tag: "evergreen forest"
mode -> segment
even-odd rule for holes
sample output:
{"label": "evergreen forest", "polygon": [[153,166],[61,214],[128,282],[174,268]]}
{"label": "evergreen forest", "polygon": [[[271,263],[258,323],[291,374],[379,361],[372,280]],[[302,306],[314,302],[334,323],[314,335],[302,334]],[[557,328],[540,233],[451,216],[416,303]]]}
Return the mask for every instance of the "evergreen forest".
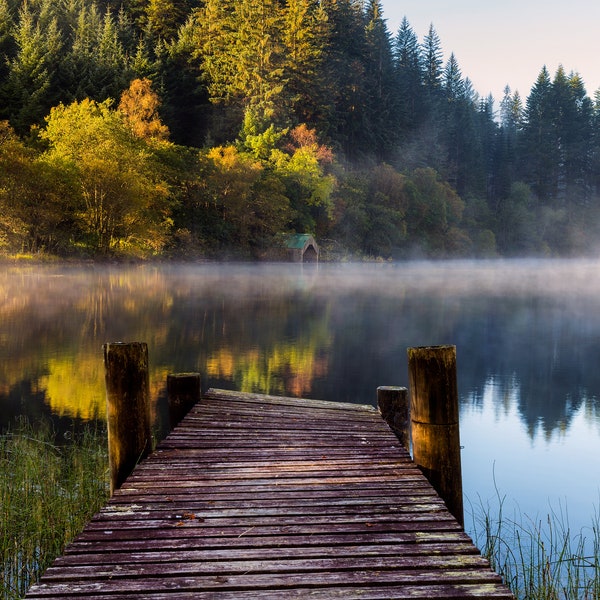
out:
{"label": "evergreen forest", "polygon": [[561,66],[552,74],[543,65],[526,98],[506,86],[503,98],[479,97],[453,53],[447,54],[433,24],[420,40],[406,17],[396,32],[389,29],[379,0],[0,0],[0,255],[44,255],[81,258],[276,258],[288,234],[297,232],[315,235],[327,258],[491,257],[496,256],[566,256],[596,253],[600,230],[600,90],[590,97],[580,76]]}

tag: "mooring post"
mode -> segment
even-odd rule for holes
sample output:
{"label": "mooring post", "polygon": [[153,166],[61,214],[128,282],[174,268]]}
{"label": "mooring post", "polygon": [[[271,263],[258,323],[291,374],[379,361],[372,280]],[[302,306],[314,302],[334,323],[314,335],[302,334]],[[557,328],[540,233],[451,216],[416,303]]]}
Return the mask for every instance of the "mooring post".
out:
{"label": "mooring post", "polygon": [[464,521],[458,409],[458,396],[456,366],[456,346],[451,346],[408,348],[411,428],[413,459],[447,505],[448,509],[464,528]]}
{"label": "mooring post", "polygon": [[404,448],[410,451],[410,433],[409,410],[408,393],[407,389],[403,387],[387,386],[381,386],[377,388],[377,405],[382,416],[402,444]]}
{"label": "mooring post", "polygon": [[170,424],[170,429],[173,429],[185,416],[189,411],[201,398],[201,376],[197,373],[178,373],[167,375],[167,381],[168,401]]}
{"label": "mooring post", "polygon": [[147,343],[108,343],[103,345],[105,370],[107,407],[108,443],[110,470],[110,494],[120,487],[139,461],[150,453],[152,444],[149,393],[148,352]]}

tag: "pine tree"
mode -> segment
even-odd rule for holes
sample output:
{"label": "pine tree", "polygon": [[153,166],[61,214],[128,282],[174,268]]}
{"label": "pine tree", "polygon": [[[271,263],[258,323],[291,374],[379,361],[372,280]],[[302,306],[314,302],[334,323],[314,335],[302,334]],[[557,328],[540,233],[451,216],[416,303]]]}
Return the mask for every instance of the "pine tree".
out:
{"label": "pine tree", "polygon": [[481,141],[483,132],[480,126],[484,121],[478,117],[476,103],[477,97],[472,90],[469,82],[464,81],[456,56],[452,53],[449,58],[444,70],[442,83],[445,102],[439,105],[444,117],[442,129],[442,137],[446,151],[444,175],[460,195],[485,193],[485,178],[484,173],[485,163]]}
{"label": "pine tree", "polygon": [[[12,35],[14,24],[9,6],[7,0],[0,0],[0,89],[8,73],[8,62],[14,53],[15,49],[14,43]],[[0,105],[0,120],[5,119],[9,116],[4,114],[4,107]]]}
{"label": "pine tree", "polygon": [[500,198],[508,198],[511,186],[517,177],[518,154],[521,134],[524,120],[524,110],[519,92],[512,93],[511,88],[507,85],[504,90],[504,95],[500,103],[500,128],[497,138],[494,161],[491,171],[492,175],[492,186],[490,190],[490,201],[495,206]]}
{"label": "pine tree", "polygon": [[[172,139],[179,144],[200,147],[206,144],[211,127],[210,116],[213,109],[209,101],[206,83],[195,55],[196,49],[196,32],[194,19],[190,18],[186,24],[180,28],[176,40],[167,43],[163,42],[156,45],[154,49],[155,61],[151,61],[145,48],[140,48],[132,65],[132,69],[138,77],[148,77],[158,83],[163,102],[161,114],[171,133]],[[217,136],[217,143],[221,141]]]}
{"label": "pine tree", "polygon": [[400,134],[406,137],[408,132],[417,128],[424,118],[423,72],[421,52],[418,40],[406,17],[404,17],[397,33],[394,43],[397,88],[398,92],[398,125]]}
{"label": "pine tree", "polygon": [[234,83],[234,89],[239,97],[243,98],[249,107],[261,115],[267,125],[270,121],[280,122],[285,119],[285,108],[282,115],[279,104],[284,86],[283,79],[283,48],[281,38],[281,14],[277,0],[237,0],[235,7],[235,45],[236,77]]}
{"label": "pine tree", "polygon": [[69,93],[65,100],[81,100],[87,97],[96,97],[97,89],[96,84],[98,77],[97,52],[100,34],[102,27],[102,18],[95,5],[84,4],[80,8],[73,31],[73,38],[71,46],[63,61],[64,69],[63,75],[65,80],[64,87]]}
{"label": "pine tree", "polygon": [[51,17],[43,27],[34,13],[24,4],[20,11],[14,35],[16,50],[15,56],[8,63],[8,74],[5,84],[0,91],[0,99],[4,105],[11,122],[17,132],[22,133],[26,132],[32,124],[39,123],[57,99],[57,91],[55,87],[56,73],[61,60],[61,52],[63,43],[56,19]]}
{"label": "pine tree", "polygon": [[371,145],[367,150],[382,160],[390,160],[398,138],[398,131],[396,125],[398,117],[397,93],[391,37],[384,19],[382,6],[380,0],[369,0],[366,11],[365,44],[365,88],[366,92],[365,121],[365,128]]}
{"label": "pine tree", "polygon": [[145,28],[151,37],[167,40],[171,40],[176,37],[178,29],[186,20],[188,7],[180,0],[149,0],[146,9]]}
{"label": "pine tree", "polygon": [[523,168],[522,174],[526,182],[530,184],[539,201],[543,203],[548,203],[556,198],[558,183],[558,174],[557,169],[558,161],[555,128],[553,124],[553,117],[555,109],[553,102],[552,81],[545,65],[540,72],[526,103],[525,118],[525,124],[522,138],[523,142],[522,159],[521,164]]}
{"label": "pine tree", "polygon": [[448,101],[452,102],[464,99],[465,97],[465,83],[463,80],[461,71],[454,53],[451,54],[446,64],[443,75],[443,86],[446,97]]}
{"label": "pine tree", "polygon": [[282,39],[283,79],[285,86],[283,96],[289,105],[290,120],[295,123],[308,123],[324,127],[329,110],[328,104],[327,83],[323,73],[324,49],[328,41],[329,30],[326,14],[322,7],[309,0],[288,0],[282,12]]}
{"label": "pine tree", "polygon": [[578,74],[572,73],[567,78],[568,88],[567,106],[565,110],[566,116],[561,137],[564,144],[564,172],[566,200],[571,203],[582,205],[587,205],[591,199],[592,191],[592,186],[589,175],[591,166],[593,131],[593,108],[592,101],[587,95],[583,81]]}
{"label": "pine tree", "polygon": [[443,53],[440,39],[432,23],[423,41],[422,49],[424,76],[424,84],[430,100],[434,102],[439,95],[442,85],[443,71],[442,67],[443,63]]}
{"label": "pine tree", "polygon": [[277,3],[273,0],[249,0],[231,1],[208,0],[197,14],[198,35],[201,46],[198,51],[202,61],[202,67],[208,78],[208,86],[211,97],[217,103],[234,103],[240,106],[249,105],[260,110],[268,120],[276,111],[277,99],[282,90],[281,21]]}
{"label": "pine tree", "polygon": [[364,157],[365,145],[365,67],[364,63],[365,51],[365,19],[362,5],[352,0],[325,0],[321,3],[326,13],[330,27],[330,38],[325,54],[325,70],[334,109],[330,116],[328,133],[341,147],[347,156],[353,158]]}

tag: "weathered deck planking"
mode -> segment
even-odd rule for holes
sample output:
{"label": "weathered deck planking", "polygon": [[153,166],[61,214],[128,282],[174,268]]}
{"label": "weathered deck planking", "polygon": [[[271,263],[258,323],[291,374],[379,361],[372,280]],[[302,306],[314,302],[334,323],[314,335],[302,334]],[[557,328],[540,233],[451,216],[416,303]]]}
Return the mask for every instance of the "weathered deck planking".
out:
{"label": "weathered deck planking", "polygon": [[339,598],[347,599],[470,598],[513,598],[432,489],[378,413],[371,407],[212,390],[137,469],[28,594],[29,598],[143,599],[206,599]]}

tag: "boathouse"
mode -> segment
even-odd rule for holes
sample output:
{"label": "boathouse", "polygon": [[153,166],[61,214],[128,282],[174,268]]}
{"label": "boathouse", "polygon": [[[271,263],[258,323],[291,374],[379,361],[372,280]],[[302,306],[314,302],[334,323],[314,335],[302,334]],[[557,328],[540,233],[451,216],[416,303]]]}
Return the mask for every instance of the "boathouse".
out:
{"label": "boathouse", "polygon": [[309,234],[295,234],[288,237],[286,242],[286,246],[288,253],[289,260],[292,262],[318,262],[319,256],[319,248],[313,236]]}

